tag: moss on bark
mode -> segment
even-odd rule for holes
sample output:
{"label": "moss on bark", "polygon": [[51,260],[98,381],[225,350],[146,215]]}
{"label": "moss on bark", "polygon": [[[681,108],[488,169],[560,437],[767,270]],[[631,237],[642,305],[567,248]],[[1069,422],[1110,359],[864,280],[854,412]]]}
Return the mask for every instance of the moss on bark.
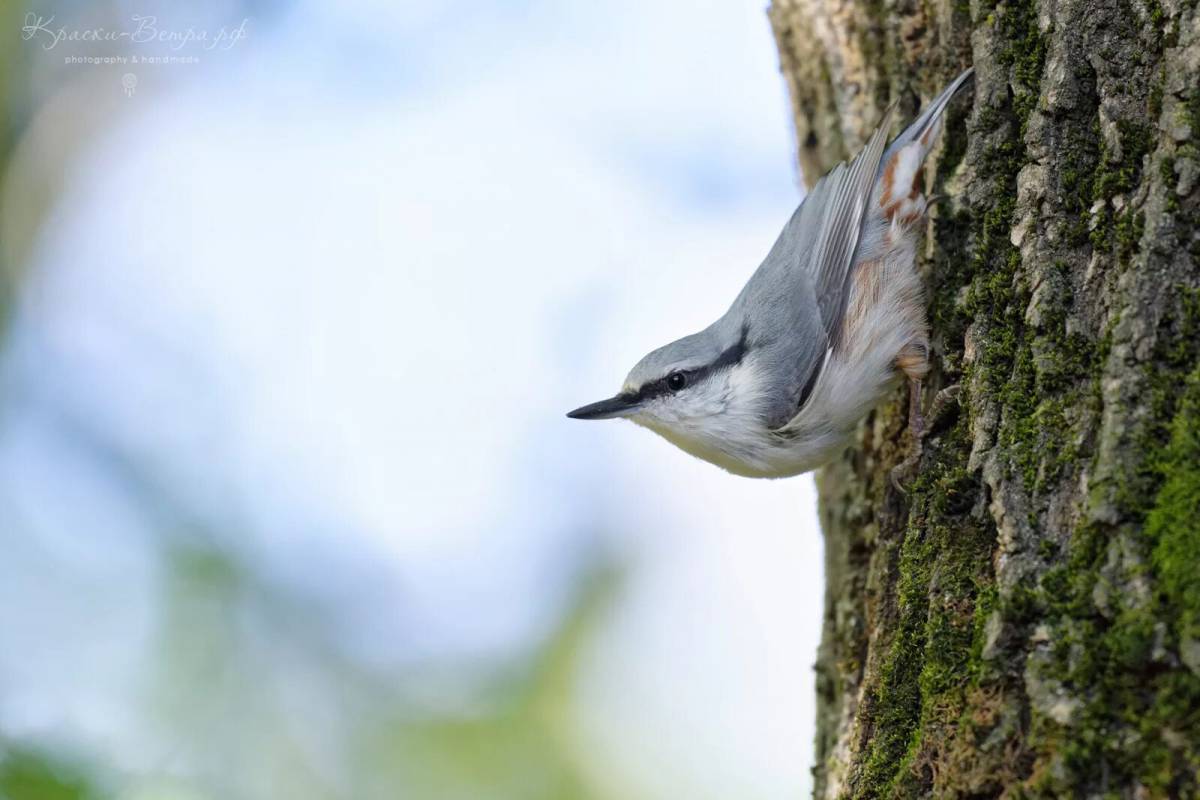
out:
{"label": "moss on bark", "polygon": [[[930,163],[929,190],[949,198],[933,214],[925,257],[936,362],[931,388],[962,384],[961,404],[935,422],[916,478],[905,496],[891,489],[888,470],[908,453],[902,391],[863,424],[858,445],[819,476],[828,578],[824,639],[818,663],[817,797],[1186,797],[1200,794],[1200,345],[1200,24],[1195,2],[1148,0],[974,0],[970,3],[888,1],[847,8],[838,0],[775,0],[771,13],[798,116],[803,164],[812,178],[867,134],[883,105],[898,97],[910,114],[968,62],[978,70],[974,100],[951,109],[941,154]],[[805,38],[796,32],[841,25],[848,30]]]}

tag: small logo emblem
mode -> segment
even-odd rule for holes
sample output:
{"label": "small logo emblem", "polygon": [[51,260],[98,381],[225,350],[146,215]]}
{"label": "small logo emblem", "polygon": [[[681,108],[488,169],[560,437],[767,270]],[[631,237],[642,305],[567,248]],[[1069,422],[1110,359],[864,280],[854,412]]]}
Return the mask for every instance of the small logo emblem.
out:
{"label": "small logo emblem", "polygon": [[132,73],[127,73],[122,76],[121,83],[127,97],[132,97],[135,91],[138,81],[138,79],[136,75]]}

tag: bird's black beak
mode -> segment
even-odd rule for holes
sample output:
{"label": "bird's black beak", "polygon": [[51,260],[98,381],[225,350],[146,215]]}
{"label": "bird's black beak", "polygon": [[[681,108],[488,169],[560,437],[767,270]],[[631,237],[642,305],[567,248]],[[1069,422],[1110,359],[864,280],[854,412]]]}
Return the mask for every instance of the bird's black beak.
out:
{"label": "bird's black beak", "polygon": [[568,417],[573,419],[592,420],[608,419],[627,416],[637,410],[639,404],[633,397],[622,395],[618,395],[611,398],[580,407],[568,413]]}

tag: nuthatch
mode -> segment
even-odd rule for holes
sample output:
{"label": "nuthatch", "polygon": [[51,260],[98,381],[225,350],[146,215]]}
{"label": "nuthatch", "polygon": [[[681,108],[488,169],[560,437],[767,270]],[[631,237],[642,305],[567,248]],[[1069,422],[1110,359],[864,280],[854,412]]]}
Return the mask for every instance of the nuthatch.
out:
{"label": "nuthatch", "polygon": [[812,188],[728,311],[709,327],[652,351],[635,365],[617,396],[573,410],[567,416],[578,419],[626,418],[657,433],[685,451],[736,474],[751,477],[781,477],[799,474],[824,464],[846,446],[860,420],[887,395],[903,374],[910,385],[910,428],[919,449],[924,426],[920,410],[921,383],[929,368],[928,330],[921,282],[914,265],[917,245],[926,217],[926,201],[921,191],[921,168],[940,130],[943,110],[973,72],[969,68],[954,80],[912,124],[884,149],[893,107],[853,162],[836,166]]}

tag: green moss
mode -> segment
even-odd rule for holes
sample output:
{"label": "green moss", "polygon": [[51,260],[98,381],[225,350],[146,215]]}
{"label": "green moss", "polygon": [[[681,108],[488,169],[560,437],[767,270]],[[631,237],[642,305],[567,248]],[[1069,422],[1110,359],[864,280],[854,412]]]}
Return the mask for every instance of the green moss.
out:
{"label": "green moss", "polygon": [[1156,124],[1162,112],[1165,87],[1165,71],[1160,69],[1151,90],[1148,102],[1148,119],[1152,124]]}
{"label": "green moss", "polygon": [[[960,422],[939,442],[937,464],[920,475],[912,489],[914,502],[897,560],[897,620],[877,687],[867,702],[872,709],[871,722],[874,732],[853,797],[907,796],[921,793],[921,777],[914,767],[921,759],[925,736],[936,741],[962,717],[978,663],[983,628],[995,598],[987,558],[994,545],[994,528],[979,524],[970,514],[978,488],[965,468],[965,426]],[[974,597],[986,598],[982,604],[971,602]]]}
{"label": "green moss", "polygon": [[1114,233],[1118,262],[1125,265],[1136,250],[1144,229],[1145,221],[1144,212],[1130,209],[1118,216],[1114,228]]}
{"label": "green moss", "polygon": [[1170,426],[1176,410],[1183,381],[1200,358],[1200,289],[1179,287],[1173,298],[1173,306],[1163,310],[1159,336],[1150,362],[1144,369],[1147,406],[1146,423],[1137,430],[1132,447],[1141,456],[1132,463],[1125,464],[1114,492],[1114,498],[1122,515],[1135,520],[1144,520],[1164,476],[1156,455],[1163,452],[1171,436]]}
{"label": "green moss", "polygon": [[1038,26],[1038,10],[1036,2],[1002,2],[995,6],[998,35],[1003,43],[997,59],[1000,64],[1010,68],[1011,82],[1013,89],[1013,108],[1023,134],[1029,116],[1038,101],[1040,83],[1045,61],[1045,38]]}
{"label": "green moss", "polygon": [[1089,123],[1070,125],[1068,136],[1072,143],[1064,156],[1063,165],[1059,173],[1059,190],[1066,228],[1064,238],[1071,247],[1080,247],[1089,241],[1090,208],[1093,202],[1092,182],[1090,178],[1095,172],[1100,159],[1098,119],[1093,118]]}
{"label": "green moss", "polygon": [[1154,543],[1152,561],[1159,579],[1160,601],[1174,613],[1165,618],[1174,621],[1177,637],[1200,639],[1200,582],[1196,577],[1198,555],[1200,551],[1200,369],[1192,373],[1171,430],[1171,439],[1160,465],[1165,481],[1147,518],[1146,531],[1148,539]]}
{"label": "green moss", "polygon": [[[965,466],[970,447],[966,418],[962,418],[942,436],[935,456],[911,489],[908,524],[896,555],[896,619],[876,685],[863,707],[873,734],[851,793],[855,797],[905,797],[926,794],[938,765],[980,750],[973,723],[980,698],[995,696],[985,685],[987,671],[981,661],[987,621],[1000,602],[989,565],[996,533],[991,521],[968,513],[978,500],[979,486]],[[1039,408],[1035,396],[1039,382],[1056,386],[1074,367],[1050,366],[1045,374],[1027,338],[1022,317],[1029,298],[1020,270],[1021,256],[1009,239],[1016,206],[1016,176],[1026,160],[1021,134],[1035,105],[1046,52],[1034,2],[1003,2],[984,12],[995,22],[1003,43],[998,60],[1009,69],[1015,91],[1011,108],[984,108],[975,129],[995,134],[975,164],[976,178],[996,186],[994,205],[938,219],[936,232],[944,254],[938,256],[931,310],[935,331],[951,340],[972,324],[979,335],[980,351],[963,383],[973,386],[975,376],[1020,417],[1035,420],[1008,427],[1010,440],[1032,433],[1024,424],[1047,426],[1047,416],[1062,415],[1064,406]],[[970,760],[1000,775],[1006,767],[975,755]],[[942,367],[950,374],[963,366],[953,360]],[[962,151],[951,151],[946,163],[955,164]]]}
{"label": "green moss", "polygon": [[1174,215],[1180,211],[1180,199],[1175,190],[1177,183],[1175,172],[1175,160],[1173,156],[1168,155],[1161,158],[1159,165],[1160,177],[1166,197],[1165,208],[1166,213]]}
{"label": "green moss", "polygon": [[[878,691],[871,699],[873,736],[854,797],[918,796],[927,792],[936,773],[943,791],[958,781],[965,787],[1014,780],[1021,767],[997,747],[988,752],[983,744],[1007,706],[1006,692],[1019,697],[1003,670],[993,671],[982,662],[988,618],[997,609],[1012,623],[1032,618],[1039,602],[1037,586],[1024,585],[1001,599],[992,580],[989,557],[995,541],[995,528],[960,516],[977,498],[978,485],[966,475],[962,461],[970,450],[964,419],[949,435],[945,454],[913,487],[909,522],[897,561],[898,623],[881,670]],[[1016,176],[1027,160],[1020,134],[1033,106],[1016,98],[1010,110],[985,109],[977,123],[979,130],[1008,132],[994,139],[976,162],[977,178],[995,185],[993,205],[938,221],[937,238],[949,254],[937,263],[932,310],[935,330],[948,338],[959,336],[968,323],[975,327],[979,349],[966,384],[980,383],[1007,411],[998,436],[1002,450],[1010,454],[1013,468],[1033,490],[1054,479],[1074,455],[1069,411],[1094,392],[1097,364],[1107,350],[1067,329],[1066,302],[1051,303],[1038,328],[1027,325],[1023,314],[1030,300],[1019,252],[1009,241],[1016,207]],[[1015,42],[1005,51],[1017,80],[1028,87],[1027,97],[1035,97],[1043,50],[1028,40],[1037,33],[1032,7],[1004,8],[998,19]],[[1065,282],[1066,265],[1056,264],[1044,280]]]}
{"label": "green moss", "polygon": [[[1116,497],[1125,523],[1118,528],[1098,522],[1083,523],[1072,534],[1067,562],[1045,573],[1037,586],[1019,597],[1025,608],[1011,611],[1054,625],[1054,659],[1042,668],[1042,678],[1058,682],[1078,708],[1068,725],[1034,713],[1030,741],[1046,758],[1057,759],[1063,769],[1038,771],[1029,788],[1048,796],[1068,795],[1106,775],[1117,785],[1140,784],[1154,797],[1187,797],[1200,792],[1200,676],[1180,666],[1200,631],[1200,591],[1194,578],[1200,545],[1200,394],[1200,291],[1181,287],[1174,306],[1165,310],[1154,355],[1146,374],[1149,402],[1147,422],[1130,449],[1135,458],[1122,465]],[[1096,591],[1114,580],[1122,590],[1107,592],[1101,607]],[[1139,582],[1153,589],[1149,594],[1128,588]],[[1113,561],[1114,546],[1122,556]]]}
{"label": "green moss", "polygon": [[[1120,121],[1118,127],[1122,157],[1115,159],[1106,144],[1102,147],[1100,160],[1092,182],[1092,200],[1103,204],[1095,220],[1091,221],[1092,229],[1089,237],[1094,249],[1107,252],[1114,251],[1119,263],[1126,263],[1136,248],[1136,242],[1140,235],[1144,217],[1128,208],[1121,213],[1115,213],[1110,202],[1117,195],[1130,193],[1138,184],[1141,179],[1143,160],[1153,147],[1152,129],[1149,125]],[[1153,94],[1149,101],[1153,105]]]}
{"label": "green moss", "polygon": [[[1110,290],[1131,269],[1159,269],[1139,249],[1146,227],[1139,192],[1152,168],[1174,198],[1174,157],[1153,153],[1163,100],[1163,72],[1147,70],[1129,92],[1145,91],[1149,120],[1116,120],[1119,149],[1103,146],[1095,97],[1049,120],[1057,150],[1043,163],[1059,171],[1040,206],[1049,211],[1036,228],[1064,234],[1042,240],[1052,259],[1024,261],[1009,237],[1018,211],[1016,177],[1029,160],[1023,139],[1038,96],[1045,55],[1035,3],[1001,2],[976,10],[977,25],[991,25],[1012,92],[1010,103],[978,108],[972,129],[971,197],[988,199],[937,217],[930,321],[947,354],[936,382],[962,384],[1002,409],[992,453],[1025,492],[1031,526],[1046,525],[1049,492],[1076,485],[1067,479],[1088,475],[1090,491],[1112,507],[1092,520],[1085,509],[1055,509],[1054,521],[1076,526],[1020,543],[1031,571],[1014,586],[996,587],[991,562],[996,536],[978,473],[967,473],[970,412],[986,408],[976,397],[948,430],[938,430],[897,524],[882,524],[871,576],[881,587],[871,652],[879,671],[869,670],[858,721],[862,738],[847,793],[853,797],[984,796],[1097,796],[1139,785],[1152,797],[1200,796],[1200,679],[1180,662],[1200,661],[1200,582],[1195,579],[1200,532],[1200,291],[1173,285],[1150,314],[1155,327],[1153,353],[1139,352],[1139,395],[1131,401],[1100,391],[1126,295]],[[1102,410],[1126,421],[1114,476],[1101,486],[1093,458]],[[1037,675],[1064,704],[1052,713],[1030,701],[1026,669]],[[941,177],[962,159],[966,138],[948,136]],[[1176,197],[1166,206],[1184,231],[1196,202]],[[960,342],[969,325],[976,348],[971,365],[964,364]],[[1200,133],[1200,92],[1193,92],[1184,109]],[[1092,231],[1090,209],[1098,199],[1105,203]],[[1145,26],[1130,13],[1130,31]]]}
{"label": "green moss", "polygon": [[1156,0],[1149,0],[1146,4],[1148,14],[1151,24],[1157,29],[1161,29],[1167,18],[1166,13],[1161,4]]}
{"label": "green moss", "polygon": [[1143,157],[1151,150],[1152,140],[1149,126],[1137,124],[1122,120],[1117,124],[1123,156],[1119,161],[1115,159],[1105,146],[1102,151],[1101,166],[1095,176],[1093,186],[1093,199],[1108,199],[1118,194],[1130,191],[1139,180]]}

